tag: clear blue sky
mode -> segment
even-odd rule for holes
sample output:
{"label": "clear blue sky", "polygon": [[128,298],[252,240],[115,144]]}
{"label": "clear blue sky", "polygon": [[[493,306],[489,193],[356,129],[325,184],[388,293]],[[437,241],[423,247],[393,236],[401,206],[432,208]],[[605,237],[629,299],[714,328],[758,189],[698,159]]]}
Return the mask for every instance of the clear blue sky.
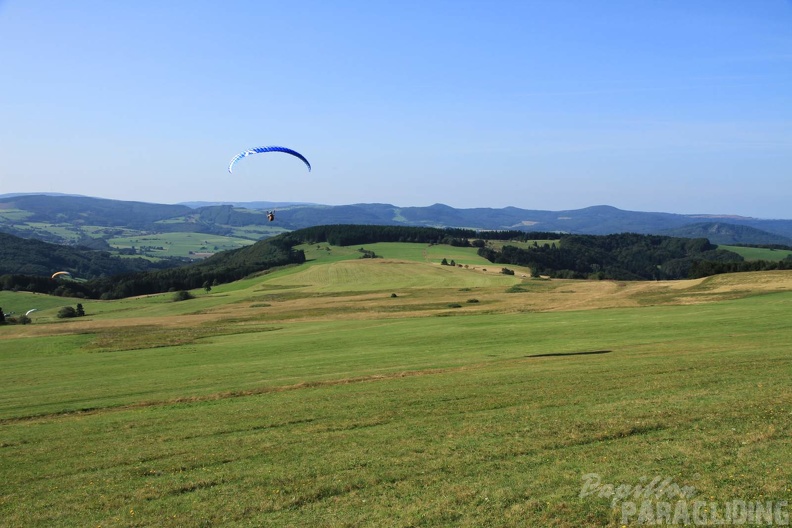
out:
{"label": "clear blue sky", "polygon": [[[515,1],[365,0],[257,1],[249,0],[0,0],[0,192],[57,192],[164,203],[187,201],[302,201],[335,204],[382,202],[401,206],[506,207],[558,210],[605,204],[632,210],[746,215],[767,218],[792,218],[792,3],[788,0],[526,0]],[[280,153],[242,159],[230,178],[226,170],[231,157],[248,147],[279,144],[303,152],[315,169],[309,174],[300,161]]]}

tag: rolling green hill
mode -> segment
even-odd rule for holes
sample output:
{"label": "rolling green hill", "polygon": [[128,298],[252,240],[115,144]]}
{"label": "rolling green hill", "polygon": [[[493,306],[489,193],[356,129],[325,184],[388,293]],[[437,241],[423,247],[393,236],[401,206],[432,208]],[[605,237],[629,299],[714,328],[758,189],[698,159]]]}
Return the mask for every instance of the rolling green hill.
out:
{"label": "rolling green hill", "polygon": [[[402,247],[394,252],[413,257],[420,250],[423,259],[453,267],[488,267],[509,275],[516,273],[513,267],[519,267],[521,275],[598,279],[637,280],[680,279],[728,272],[782,269],[792,266],[792,259],[747,262],[736,253],[716,248],[706,240],[632,234],[599,236],[589,235],[562,235],[551,244],[539,244],[536,238],[544,239],[550,234],[490,231],[485,233],[471,230],[365,225],[330,225],[312,227],[279,235],[241,248],[219,252],[204,260],[166,269],[134,273],[133,265],[154,266],[150,262],[140,259],[120,259],[103,252],[81,250],[3,235],[9,240],[0,256],[10,267],[5,275],[0,275],[2,288],[96,299],[113,299],[167,292],[213,287],[282,266],[301,264],[307,260],[306,250],[324,246],[324,251],[335,254],[333,247],[355,248],[357,258],[376,258],[383,249],[393,254],[393,242]],[[90,280],[64,284],[48,279],[52,269],[64,270]],[[350,249],[343,249],[344,260],[350,253]]]}
{"label": "rolling green hill", "polygon": [[102,226],[138,228],[146,227],[159,220],[172,217],[189,212],[191,208],[181,205],[168,205],[105,199],[89,197],[74,196],[22,195],[3,200],[0,210],[7,209],[27,212],[25,219],[30,222],[49,222],[70,223],[76,226],[82,224]]}

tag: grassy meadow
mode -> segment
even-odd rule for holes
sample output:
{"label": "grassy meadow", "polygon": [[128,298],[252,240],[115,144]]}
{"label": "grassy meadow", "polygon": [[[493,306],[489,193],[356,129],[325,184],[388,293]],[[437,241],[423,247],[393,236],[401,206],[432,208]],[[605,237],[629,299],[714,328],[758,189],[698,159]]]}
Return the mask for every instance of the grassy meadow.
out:
{"label": "grassy meadow", "polygon": [[746,260],[755,260],[778,261],[785,259],[790,255],[792,255],[792,251],[780,249],[776,249],[753,247],[734,246],[724,245],[718,245],[718,248],[728,250],[736,253],[742,256]]}
{"label": "grassy meadow", "polygon": [[209,255],[220,251],[235,249],[254,243],[253,240],[217,235],[210,235],[202,233],[196,233],[174,232],[175,233],[134,234],[130,236],[109,238],[108,242],[111,246],[117,249],[135,248],[144,255],[166,258],[171,257],[191,257],[197,254]]}
{"label": "grassy meadow", "polygon": [[[359,247],[305,246],[307,262],[195,293],[195,299],[174,303],[171,293],[114,301],[83,301],[86,317],[61,321],[54,314],[79,300],[0,291],[0,306],[7,312],[38,308],[32,324],[0,326],[0,526],[430,526],[618,526],[635,524],[607,494],[607,486],[635,489],[658,477],[688,490],[689,501],[780,501],[792,499],[792,465],[788,464],[792,423],[792,272],[722,275],[693,281],[637,282],[542,280],[503,274],[469,248],[385,243],[363,246],[383,258],[360,259]],[[593,492],[583,486],[594,473],[604,485]],[[443,258],[457,262],[455,267],[439,265]]]}

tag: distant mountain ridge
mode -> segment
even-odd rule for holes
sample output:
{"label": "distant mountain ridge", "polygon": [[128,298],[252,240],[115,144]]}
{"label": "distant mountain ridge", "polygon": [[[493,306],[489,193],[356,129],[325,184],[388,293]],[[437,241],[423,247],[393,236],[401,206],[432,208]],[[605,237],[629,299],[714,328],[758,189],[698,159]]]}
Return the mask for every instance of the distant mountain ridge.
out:
{"label": "distant mountain ridge", "polygon": [[278,202],[260,201],[248,202],[226,201],[188,201],[186,202],[181,202],[176,205],[185,205],[194,209],[213,206],[222,206],[231,205],[229,206],[245,209],[268,209],[298,205],[319,205],[314,203],[302,202]]}
{"label": "distant mountain ridge", "polygon": [[195,207],[199,202],[171,205],[76,196],[39,194],[35,195],[0,195],[0,231],[30,238],[37,238],[36,230],[30,227],[40,223],[79,226],[127,227],[158,232],[194,232],[229,235],[235,228],[252,225],[268,225],[264,209],[276,208],[276,221],[273,225],[288,231],[319,225],[338,224],[393,225],[435,227],[454,227],[479,230],[518,230],[600,235],[629,232],[643,234],[671,234],[687,226],[706,223],[749,227],[753,229],[734,230],[728,243],[763,244],[774,238],[773,243],[792,244],[792,219],[760,219],[729,215],[684,214],[629,211],[606,205],[598,205],[580,209],[556,211],[523,209],[515,207],[458,209],[439,203],[424,207],[405,207],[379,203],[364,203],[336,206],[316,204],[277,204],[272,202],[243,202]]}

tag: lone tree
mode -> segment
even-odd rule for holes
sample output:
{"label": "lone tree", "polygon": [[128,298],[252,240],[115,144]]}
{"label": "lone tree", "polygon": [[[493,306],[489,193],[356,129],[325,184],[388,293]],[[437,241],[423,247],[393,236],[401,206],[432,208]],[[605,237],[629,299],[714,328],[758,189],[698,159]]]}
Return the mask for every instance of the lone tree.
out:
{"label": "lone tree", "polygon": [[83,307],[81,303],[78,303],[76,306],[76,312],[77,316],[85,316],[84,308]]}
{"label": "lone tree", "polygon": [[0,309],[0,323],[5,323],[5,316],[3,311],[1,307]]}

